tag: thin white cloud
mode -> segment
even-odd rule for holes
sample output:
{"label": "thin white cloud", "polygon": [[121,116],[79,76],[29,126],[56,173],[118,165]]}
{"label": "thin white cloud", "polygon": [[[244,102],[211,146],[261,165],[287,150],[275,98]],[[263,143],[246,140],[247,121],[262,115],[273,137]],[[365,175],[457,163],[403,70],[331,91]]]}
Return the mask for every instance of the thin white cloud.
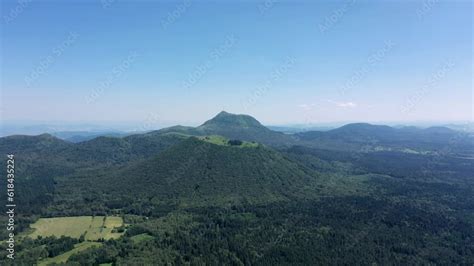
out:
{"label": "thin white cloud", "polygon": [[357,107],[357,104],[354,102],[340,102],[332,100],[325,100],[328,102],[335,105],[336,106],[342,108],[353,108]]}
{"label": "thin white cloud", "polygon": [[337,106],[340,107],[346,108],[346,107],[348,108],[352,108],[357,107],[357,104],[353,102],[343,102],[341,103],[337,103]]}
{"label": "thin white cloud", "polygon": [[311,109],[315,106],[317,105],[314,103],[307,104],[303,103],[305,104],[299,104],[298,107],[306,111],[312,110]]}

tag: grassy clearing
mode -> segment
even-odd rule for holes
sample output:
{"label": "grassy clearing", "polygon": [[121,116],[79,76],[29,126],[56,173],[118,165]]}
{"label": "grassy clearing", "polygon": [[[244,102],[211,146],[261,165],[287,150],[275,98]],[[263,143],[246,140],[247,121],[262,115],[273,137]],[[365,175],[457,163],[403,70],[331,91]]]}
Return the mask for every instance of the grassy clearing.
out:
{"label": "grassy clearing", "polygon": [[89,248],[94,247],[99,247],[103,244],[102,243],[94,242],[83,242],[75,245],[74,249],[73,249],[55,257],[42,260],[38,262],[38,266],[49,265],[47,264],[57,263],[57,264],[61,263],[65,263],[69,258],[71,256],[76,253],[78,253]]}
{"label": "grassy clearing", "polygon": [[34,239],[40,236],[54,236],[59,237],[63,235],[75,238],[78,238],[85,233],[85,239],[87,240],[94,241],[102,238],[106,239],[119,238],[123,233],[112,233],[112,231],[115,227],[119,227],[123,225],[123,220],[121,217],[109,216],[108,217],[102,216],[81,216],[77,217],[68,217],[46,218],[41,218],[31,226],[34,230],[29,236]]}
{"label": "grassy clearing", "polygon": [[153,236],[148,235],[150,234],[144,233],[142,234],[136,235],[131,237],[131,239],[135,244],[146,240],[154,239]]}
{"label": "grassy clearing", "polygon": [[241,145],[230,145],[229,143],[229,139],[226,138],[221,136],[215,135],[209,135],[211,136],[207,136],[199,137],[199,139],[217,145],[225,146],[229,146],[242,148],[251,147],[257,147],[259,143],[244,141],[243,140]]}

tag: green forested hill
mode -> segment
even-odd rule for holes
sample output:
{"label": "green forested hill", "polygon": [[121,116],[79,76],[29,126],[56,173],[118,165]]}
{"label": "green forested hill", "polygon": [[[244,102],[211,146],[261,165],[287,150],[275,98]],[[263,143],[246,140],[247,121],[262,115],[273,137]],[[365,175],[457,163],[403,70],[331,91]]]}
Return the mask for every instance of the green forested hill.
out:
{"label": "green forested hill", "polygon": [[[181,206],[223,206],[244,204],[258,204],[299,199],[314,198],[317,193],[316,182],[318,178],[317,172],[285,157],[280,153],[261,144],[220,145],[201,139],[191,137],[151,157],[123,167],[113,167],[100,171],[86,171],[67,177],[57,179],[58,187],[56,197],[59,204],[52,204],[49,211],[58,215],[85,215],[95,210],[103,214],[112,208],[121,208],[124,212],[157,217],[163,214],[163,210],[167,210]],[[74,206],[66,209],[65,205]]]}
{"label": "green forested hill", "polygon": [[70,143],[55,137],[49,134],[43,134],[37,136],[17,135],[9,136],[0,138],[0,149],[4,152],[8,151],[15,152],[24,152],[30,153],[46,151],[56,152],[73,145]]}
{"label": "green forested hill", "polygon": [[213,144],[192,137],[162,152],[155,157],[119,171],[101,179],[96,184],[111,193],[123,194],[128,190],[136,191],[136,197],[153,197],[154,200],[176,202],[184,201],[190,204],[222,204],[244,202],[268,202],[291,199],[297,197],[302,198],[306,195],[310,194],[312,181],[317,176],[316,172],[309,170],[286,158],[281,154],[262,145],[251,147],[226,146]]}
{"label": "green forested hill", "polygon": [[[38,213],[51,203],[57,187],[57,180],[64,176],[66,180],[72,176],[87,176],[91,173],[98,173],[107,169],[118,167],[142,160],[156,154],[174,144],[181,142],[185,137],[173,134],[151,136],[145,135],[133,135],[125,138],[105,137],[99,137],[85,142],[70,143],[47,134],[36,136],[15,136],[0,138],[0,154],[14,154],[16,161],[15,169],[17,186],[21,188],[17,192],[16,198],[25,213]],[[4,201],[7,194],[1,193],[0,200]],[[4,185],[5,179],[1,179],[0,184]],[[0,169],[5,169],[5,165],[3,163]]]}
{"label": "green forested hill", "polygon": [[30,176],[36,176],[40,174],[37,170],[31,171],[37,167],[47,167],[50,175],[58,175],[62,173],[75,171],[84,168],[98,168],[110,165],[117,165],[149,157],[158,153],[168,147],[181,141],[187,137],[176,134],[153,135],[141,134],[128,136],[123,138],[113,137],[98,137],[88,141],[77,143],[72,143],[61,140],[48,134],[44,134],[37,136],[15,136],[0,138],[0,152],[3,154],[14,154],[22,162],[19,166],[21,171],[24,170],[21,175]]}

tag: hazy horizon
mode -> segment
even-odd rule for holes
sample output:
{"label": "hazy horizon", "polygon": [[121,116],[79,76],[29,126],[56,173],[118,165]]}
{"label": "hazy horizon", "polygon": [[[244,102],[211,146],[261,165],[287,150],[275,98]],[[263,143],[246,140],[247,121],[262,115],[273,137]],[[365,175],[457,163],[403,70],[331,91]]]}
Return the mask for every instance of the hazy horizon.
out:
{"label": "hazy horizon", "polygon": [[[162,118],[149,115],[145,120],[139,121],[35,121],[31,120],[27,121],[3,121],[0,124],[0,136],[5,136],[18,134],[35,135],[45,133],[72,132],[95,132],[100,133],[107,132],[140,133],[178,125],[196,127],[215,116],[210,117],[202,121],[196,122],[185,122],[162,120]],[[298,130],[327,130],[332,129],[353,123],[367,123],[377,125],[386,125],[394,127],[405,126],[413,126],[421,128],[426,128],[436,126],[447,126],[453,129],[472,131],[474,127],[473,121],[337,121],[313,123],[300,123],[270,124],[259,120],[258,117],[254,117],[265,126],[269,127],[293,129]]]}
{"label": "hazy horizon", "polygon": [[[142,123],[147,120],[153,120],[157,122],[167,124],[197,126],[214,117],[217,113],[201,120],[171,120],[161,117],[154,117],[151,113],[143,119],[131,120],[40,120],[42,119],[34,120],[30,119],[10,120],[3,120],[0,124],[19,125],[33,125],[52,124],[79,125],[83,124],[104,125],[126,125]],[[474,120],[397,120],[340,120],[318,121],[309,122],[305,121],[301,122],[297,121],[289,121],[278,123],[273,123],[262,120],[256,116],[246,113],[238,113],[228,112],[232,114],[252,116],[264,125],[273,126],[309,125],[323,125],[332,124],[351,123],[388,124],[404,124],[408,125],[425,124],[429,125],[448,124],[459,124],[474,123]]]}
{"label": "hazy horizon", "polygon": [[146,121],[150,117],[163,123],[198,124],[212,117],[221,110],[252,115],[266,125],[311,124],[357,121],[373,123],[383,121],[473,121],[472,72],[472,3],[468,1],[405,2],[369,2],[347,1],[311,3],[274,2],[204,3],[196,4],[190,1],[158,3],[147,2],[91,1],[68,3],[41,1],[27,1],[22,4],[15,1],[2,1],[2,44],[1,117],[3,121],[26,120],[35,121]]}

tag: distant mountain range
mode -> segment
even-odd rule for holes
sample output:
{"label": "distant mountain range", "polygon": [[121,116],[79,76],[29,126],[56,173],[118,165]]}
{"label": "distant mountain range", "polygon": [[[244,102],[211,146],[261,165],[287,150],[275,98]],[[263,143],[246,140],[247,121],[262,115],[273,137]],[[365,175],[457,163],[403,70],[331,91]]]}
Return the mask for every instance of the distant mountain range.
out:
{"label": "distant mountain range", "polygon": [[[165,148],[168,140],[182,139],[191,136],[219,135],[227,138],[261,143],[276,148],[292,147],[296,145],[338,150],[383,149],[401,149],[408,148],[423,151],[435,151],[441,147],[449,146],[450,152],[460,151],[462,153],[472,153],[473,133],[458,131],[443,127],[418,128],[414,127],[403,127],[397,128],[381,125],[373,125],[365,123],[359,123],[349,124],[335,129],[323,131],[310,131],[288,134],[269,129],[252,117],[247,115],[240,115],[228,113],[224,111],[197,127],[175,126],[139,134],[132,134],[112,132],[59,132],[54,135],[46,134],[35,136],[16,135],[0,138],[0,146],[12,148],[26,147],[30,149],[53,146],[52,152],[59,147],[74,147],[74,152],[64,152],[70,155],[84,153],[102,153],[113,152],[116,157],[124,156],[124,161],[134,156],[153,154]],[[28,144],[36,143],[32,146]]]}
{"label": "distant mountain range", "polygon": [[[89,140],[99,136],[113,136],[118,137],[136,134],[145,133],[155,129],[144,129],[143,126],[138,126],[131,122],[119,124],[108,122],[103,125],[97,124],[64,123],[40,124],[34,124],[38,122],[30,122],[30,125],[26,122],[3,122],[0,128],[0,137],[12,135],[35,135],[48,133],[62,139],[72,142],[79,142]],[[352,124],[339,122],[337,123],[305,124],[283,125],[266,125],[265,127],[271,130],[288,134],[292,134],[313,131],[327,131],[338,128],[346,124]],[[426,122],[408,126],[401,124],[389,124],[394,128],[416,128],[443,127],[459,131],[474,133],[474,123],[460,123],[456,124],[450,123],[436,123],[435,127],[433,123]],[[190,127],[177,126],[170,129],[181,127],[181,131]],[[223,111],[222,115],[227,114],[232,115]],[[173,123],[166,122],[168,125]],[[164,130],[170,128],[163,128]]]}

